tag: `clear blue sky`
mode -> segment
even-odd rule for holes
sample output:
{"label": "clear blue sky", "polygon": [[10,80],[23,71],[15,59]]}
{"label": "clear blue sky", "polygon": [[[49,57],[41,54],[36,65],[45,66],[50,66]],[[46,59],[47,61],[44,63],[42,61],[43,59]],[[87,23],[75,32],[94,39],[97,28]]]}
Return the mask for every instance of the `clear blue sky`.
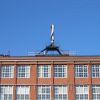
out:
{"label": "clear blue sky", "polygon": [[55,26],[55,32],[56,44],[60,46],[62,50],[74,51],[78,52],[79,55],[100,55],[100,0],[0,0],[0,53],[5,52],[10,49],[11,55],[27,55],[27,52],[42,50],[50,41],[50,25],[53,23]]}

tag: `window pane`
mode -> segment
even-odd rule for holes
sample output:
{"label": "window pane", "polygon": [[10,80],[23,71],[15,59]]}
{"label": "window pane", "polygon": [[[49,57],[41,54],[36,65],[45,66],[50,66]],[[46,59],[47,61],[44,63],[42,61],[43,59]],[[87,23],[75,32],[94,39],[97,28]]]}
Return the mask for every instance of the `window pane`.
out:
{"label": "window pane", "polygon": [[29,97],[30,91],[30,87],[28,86],[17,86],[16,89],[17,87],[16,92],[16,100],[30,100]]}
{"label": "window pane", "polygon": [[13,86],[0,86],[0,100],[13,100]]}
{"label": "window pane", "polygon": [[100,78],[100,65],[91,65],[92,71],[92,77],[95,78]]}
{"label": "window pane", "polygon": [[54,65],[54,77],[57,77],[55,78],[60,77],[67,77],[67,65]]}
{"label": "window pane", "polygon": [[18,66],[17,67],[17,77],[20,78],[30,78],[30,66],[26,65],[20,65]]}
{"label": "window pane", "polygon": [[38,87],[37,100],[50,100],[50,86],[38,86]]}
{"label": "window pane", "polygon": [[1,77],[4,78],[13,78],[14,76],[14,66],[12,65],[2,65],[1,68]]}
{"label": "window pane", "polygon": [[50,75],[51,71],[51,66],[49,65],[38,65],[38,77],[41,78],[50,78],[51,77],[51,73]]}
{"label": "window pane", "polygon": [[75,70],[75,77],[88,77],[88,66],[86,65],[76,65],[74,66]]}
{"label": "window pane", "polygon": [[89,100],[89,87],[86,85],[77,85],[76,88],[76,100]]}
{"label": "window pane", "polygon": [[93,85],[92,88],[92,94],[93,100],[100,100],[100,85]]}
{"label": "window pane", "polygon": [[68,100],[68,93],[67,86],[54,86],[54,100]]}

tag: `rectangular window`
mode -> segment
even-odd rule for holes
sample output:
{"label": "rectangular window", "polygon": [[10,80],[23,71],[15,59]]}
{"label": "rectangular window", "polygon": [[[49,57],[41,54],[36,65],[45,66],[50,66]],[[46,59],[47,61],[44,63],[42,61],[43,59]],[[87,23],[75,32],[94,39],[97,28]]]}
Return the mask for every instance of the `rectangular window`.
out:
{"label": "rectangular window", "polygon": [[100,65],[91,65],[92,71],[92,77],[95,78],[100,78]]}
{"label": "rectangular window", "polygon": [[14,76],[14,66],[12,65],[2,65],[1,68],[1,78],[13,78]]}
{"label": "rectangular window", "polygon": [[17,68],[17,77],[20,78],[30,78],[30,66],[26,65],[18,65]]}
{"label": "rectangular window", "polygon": [[13,86],[0,86],[0,100],[13,100]]}
{"label": "rectangular window", "polygon": [[93,85],[92,88],[92,96],[93,100],[100,100],[100,85]]}
{"label": "rectangular window", "polygon": [[76,65],[74,66],[75,70],[75,77],[80,78],[84,77],[88,77],[88,66],[86,65]]}
{"label": "rectangular window", "polygon": [[68,91],[67,86],[54,86],[54,100],[68,100]]}
{"label": "rectangular window", "polygon": [[85,85],[80,85],[76,86],[76,100],[89,100],[89,86]]}
{"label": "rectangular window", "polygon": [[29,99],[30,95],[29,97],[30,91],[30,87],[28,86],[17,86],[16,89],[16,100],[31,100]]}
{"label": "rectangular window", "polygon": [[67,65],[54,65],[54,77],[59,78],[61,78],[64,77],[62,78],[67,77]]}
{"label": "rectangular window", "polygon": [[51,89],[50,88],[52,87],[48,86],[38,86],[38,90],[37,93],[38,91],[37,96],[37,100],[51,100],[50,97],[50,93]]}
{"label": "rectangular window", "polygon": [[51,66],[49,65],[38,65],[38,77],[41,78],[50,78],[51,77],[51,73],[50,75],[51,71]]}

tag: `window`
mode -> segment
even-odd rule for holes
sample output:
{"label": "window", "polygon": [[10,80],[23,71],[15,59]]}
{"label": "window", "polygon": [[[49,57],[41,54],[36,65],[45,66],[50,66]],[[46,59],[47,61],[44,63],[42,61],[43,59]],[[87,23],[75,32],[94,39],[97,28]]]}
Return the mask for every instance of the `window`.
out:
{"label": "window", "polygon": [[88,77],[88,66],[86,65],[75,65],[74,69],[75,67],[75,77],[78,77],[76,78],[81,77]]}
{"label": "window", "polygon": [[76,86],[76,100],[89,100],[89,87],[86,85],[80,85]]}
{"label": "window", "polygon": [[38,86],[38,87],[37,100],[50,100],[50,86]]}
{"label": "window", "polygon": [[54,65],[54,77],[57,77],[55,78],[60,77],[67,77],[67,65]]}
{"label": "window", "polygon": [[92,67],[92,77],[95,78],[100,78],[100,65],[94,65],[90,66]]}
{"label": "window", "polygon": [[93,100],[100,100],[100,85],[93,85],[92,88],[92,96]]}
{"label": "window", "polygon": [[2,65],[1,68],[1,77],[4,78],[13,78],[14,76],[14,66],[12,65]]}
{"label": "window", "polygon": [[16,93],[16,100],[30,100],[29,97],[30,91],[30,87],[28,86],[17,86]]}
{"label": "window", "polygon": [[26,65],[20,65],[18,66],[17,67],[17,77],[20,78],[30,78],[30,66]]}
{"label": "window", "polygon": [[13,86],[0,86],[0,100],[13,100]]}
{"label": "window", "polygon": [[50,75],[51,69],[50,65],[38,65],[38,77],[41,78],[50,78],[51,74]]}
{"label": "window", "polygon": [[54,86],[54,100],[68,100],[68,93],[67,86]]}

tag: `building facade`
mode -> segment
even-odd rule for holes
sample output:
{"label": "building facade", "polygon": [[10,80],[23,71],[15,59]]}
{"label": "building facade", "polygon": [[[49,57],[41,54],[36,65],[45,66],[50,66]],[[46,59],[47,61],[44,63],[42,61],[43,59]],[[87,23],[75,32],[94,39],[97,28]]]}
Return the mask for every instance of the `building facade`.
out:
{"label": "building facade", "polygon": [[37,55],[39,56],[14,56],[16,57],[10,56],[0,56],[0,100],[100,100],[100,56],[68,56],[64,55],[52,56],[54,55],[48,56],[50,55],[44,56],[46,55],[41,56]]}

